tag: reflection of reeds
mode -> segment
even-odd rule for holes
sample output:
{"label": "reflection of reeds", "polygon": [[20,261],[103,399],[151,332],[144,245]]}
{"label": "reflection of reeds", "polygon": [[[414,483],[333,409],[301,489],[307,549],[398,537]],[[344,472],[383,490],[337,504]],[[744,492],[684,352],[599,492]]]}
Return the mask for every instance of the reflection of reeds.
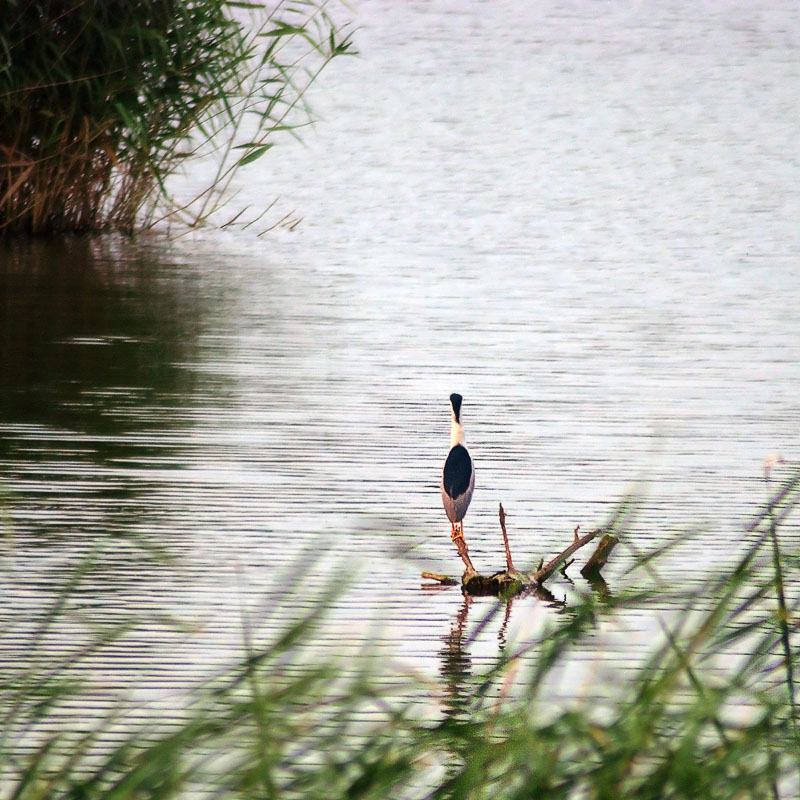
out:
{"label": "reflection of reeds", "polygon": [[[131,721],[125,738],[102,742],[114,719],[89,735],[67,739],[44,737],[35,751],[22,756],[14,745],[51,718],[62,701],[74,691],[55,665],[5,667],[2,678],[0,770],[6,777],[6,795],[21,798],[114,798],[214,796],[226,797],[413,798],[530,798],[534,797],[649,798],[796,797],[798,740],[793,709],[791,623],[798,601],[786,578],[795,559],[770,546],[799,499],[800,471],[782,486],[748,528],[747,551],[723,574],[706,582],[702,598],[655,584],[654,570],[633,569],[629,588],[615,587],[614,597],[577,599],[552,618],[553,629],[518,653],[501,653],[496,668],[479,675],[465,651],[472,643],[465,603],[444,641],[442,673],[448,686],[457,686],[457,705],[422,719],[414,702],[427,688],[399,680],[365,656],[361,667],[314,657],[311,645],[337,590],[325,591],[307,612],[264,644],[256,629],[248,632],[242,662],[198,691],[185,719],[161,730],[156,723]],[[579,644],[584,658],[593,641],[597,618],[629,609],[657,614],[667,601],[678,610],[662,623],[664,634],[640,667],[592,689],[592,701],[560,706],[550,690]],[[68,603],[74,580],[44,620],[39,638]],[[775,615],[775,585],[783,587],[784,607]],[[507,679],[510,667],[517,670],[516,691],[508,692]],[[479,628],[499,613],[496,609],[475,622]]]}
{"label": "reflection of reeds", "polygon": [[288,116],[290,111],[304,102],[303,95],[319,70],[304,72],[297,66],[303,59],[325,63],[349,47],[327,15],[325,2],[279,2],[268,8],[259,3],[229,3],[222,0],[182,0],[107,2],[103,0],[79,0],[65,4],[24,0],[3,10],[0,34],[0,234],[95,231],[100,229],[133,230],[152,200],[159,198],[175,212],[163,181],[202,146],[223,154],[214,182],[200,194],[198,210],[181,209],[183,219],[198,223],[217,205],[233,171],[262,155],[272,145],[267,139],[278,130],[291,130],[307,121]]}

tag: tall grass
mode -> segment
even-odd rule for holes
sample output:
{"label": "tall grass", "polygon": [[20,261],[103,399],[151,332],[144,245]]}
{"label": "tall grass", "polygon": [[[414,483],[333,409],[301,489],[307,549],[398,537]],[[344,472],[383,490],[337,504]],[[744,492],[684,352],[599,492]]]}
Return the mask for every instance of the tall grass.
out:
{"label": "tall grass", "polygon": [[205,145],[221,155],[219,170],[190,209],[182,209],[182,221],[198,225],[207,218],[234,172],[264,154],[276,133],[291,131],[309,121],[304,93],[331,59],[350,50],[349,38],[342,35],[326,9],[330,0],[276,0],[271,4],[222,0],[80,0],[8,0],[3,5],[0,33],[0,234],[82,232],[109,229],[128,231],[175,211],[165,180]]}
{"label": "tall grass", "polygon": [[[797,554],[783,555],[771,545],[800,498],[800,472],[781,486],[743,534],[744,550],[734,562],[706,581],[702,599],[659,584],[647,553],[635,562],[622,589],[603,599],[587,593],[558,614],[551,630],[513,653],[504,653],[486,673],[470,678],[465,650],[486,619],[468,625],[462,612],[447,642],[446,674],[459,682],[458,702],[431,715],[422,714],[410,699],[432,693],[433,687],[405,677],[405,684],[370,657],[358,660],[362,668],[313,656],[310,646],[336,590],[324,591],[315,606],[265,645],[249,635],[241,662],[197,691],[184,720],[167,729],[153,723],[129,722],[123,741],[106,736],[117,720],[108,718],[89,734],[40,737],[36,750],[20,755],[17,736],[37,729],[73,689],[59,682],[59,671],[23,670],[2,685],[0,763],[11,797],[27,800],[50,798],[155,798],[208,796],[231,798],[558,798],[745,798],[798,796],[799,753],[791,673],[786,666],[796,658],[791,638],[797,591],[784,582],[796,576]],[[600,620],[630,608],[645,609],[662,620],[663,636],[639,667],[619,676],[613,685],[593,686],[591,701],[560,704],[550,691],[578,646],[585,652]],[[74,581],[45,619],[49,625],[68,600]],[[776,595],[777,558],[781,562],[783,602]],[[675,611],[666,617],[659,613],[667,598]],[[507,691],[513,670],[515,691]],[[488,614],[502,613],[502,602]]]}

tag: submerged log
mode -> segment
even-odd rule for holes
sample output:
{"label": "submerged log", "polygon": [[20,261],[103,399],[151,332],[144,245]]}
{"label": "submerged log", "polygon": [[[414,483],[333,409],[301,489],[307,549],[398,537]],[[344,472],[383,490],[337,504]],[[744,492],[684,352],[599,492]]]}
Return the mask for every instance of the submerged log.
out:
{"label": "submerged log", "polygon": [[[572,543],[545,565],[540,563],[537,569],[532,571],[519,571],[514,567],[509,544],[506,526],[506,514],[500,503],[499,517],[506,557],[506,569],[486,576],[476,571],[471,562],[466,544],[460,536],[454,540],[466,568],[461,579],[462,590],[469,595],[513,595],[526,591],[543,589],[543,584],[558,570],[564,574],[571,563],[570,558],[576,551],[603,534],[599,544],[580,572],[588,580],[601,578],[600,573],[618,539],[601,528],[592,531],[582,536],[579,535],[579,526],[575,528]],[[422,578],[436,581],[441,585],[454,585],[458,583],[456,579],[436,573],[422,572]]]}

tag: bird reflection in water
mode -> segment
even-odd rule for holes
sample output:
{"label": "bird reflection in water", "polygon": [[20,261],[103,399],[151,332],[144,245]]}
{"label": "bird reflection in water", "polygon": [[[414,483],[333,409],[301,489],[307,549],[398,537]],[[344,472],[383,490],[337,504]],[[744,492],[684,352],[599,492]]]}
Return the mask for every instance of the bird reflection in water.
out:
{"label": "bird reflection in water", "polygon": [[440,651],[441,663],[441,673],[445,687],[444,713],[451,717],[461,717],[466,715],[472,692],[472,659],[464,646],[465,630],[470,607],[474,600],[468,595],[464,595],[462,604],[450,626],[449,632],[442,637],[444,645]]}
{"label": "bird reflection in water", "polygon": [[442,638],[443,646],[439,652],[441,660],[440,672],[444,685],[444,715],[454,719],[464,719],[469,717],[469,706],[474,700],[479,684],[473,679],[472,658],[468,649],[482,630],[501,613],[503,617],[498,632],[498,658],[506,658],[508,628],[515,602],[533,596],[552,608],[561,610],[566,607],[565,601],[557,599],[546,587],[534,587],[519,595],[497,601],[497,605],[480,619],[474,627],[468,628],[468,618],[475,599],[472,595],[464,593],[462,603],[446,634]]}

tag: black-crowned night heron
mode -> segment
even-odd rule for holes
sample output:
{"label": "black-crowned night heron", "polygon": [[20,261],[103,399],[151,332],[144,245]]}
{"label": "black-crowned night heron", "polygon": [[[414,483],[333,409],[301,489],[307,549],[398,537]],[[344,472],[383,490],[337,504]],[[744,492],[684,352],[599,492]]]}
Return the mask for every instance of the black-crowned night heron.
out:
{"label": "black-crowned night heron", "polygon": [[474,488],[474,470],[471,457],[464,443],[464,436],[461,418],[462,395],[456,393],[449,395],[452,409],[451,430],[451,448],[444,465],[441,486],[442,499],[445,510],[452,527],[452,539],[463,538],[463,520],[469,506]]}

